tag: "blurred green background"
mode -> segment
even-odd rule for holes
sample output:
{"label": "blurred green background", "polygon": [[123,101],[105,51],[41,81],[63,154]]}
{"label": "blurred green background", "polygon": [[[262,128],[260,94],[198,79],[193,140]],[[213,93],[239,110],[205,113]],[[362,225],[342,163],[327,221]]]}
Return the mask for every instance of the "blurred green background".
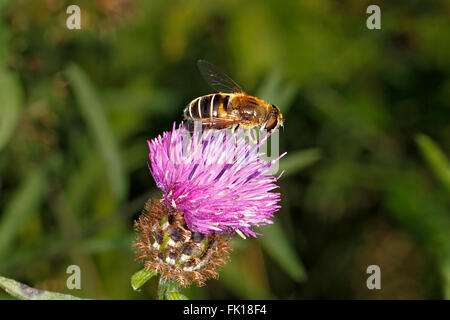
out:
{"label": "blurred green background", "polygon": [[[281,152],[289,152],[280,165],[286,172],[279,182],[283,208],[276,214],[274,225],[258,229],[265,236],[243,241],[235,238],[231,263],[222,269],[219,280],[209,281],[205,287],[182,290],[190,299],[332,299],[429,299],[450,298],[450,125],[450,26],[448,1],[284,1],[143,1],[122,0],[70,1],[48,0],[0,2],[0,275],[22,281],[34,287],[97,299],[155,299],[157,282],[154,278],[137,293],[130,288],[130,276],[141,268],[130,246],[135,236],[132,226],[148,198],[160,196],[147,167],[148,152],[147,141],[182,119],[182,108],[193,98],[211,92],[196,68],[196,59],[207,58],[235,79],[244,89],[280,107],[286,119],[284,130],[280,131]],[[381,6],[382,30],[366,29],[366,7],[372,3]],[[82,269],[82,290],[66,289],[66,268],[74,263]],[[76,3],[81,7],[82,30],[66,29],[67,5]],[[366,289],[366,268],[373,264],[381,266],[381,290]],[[9,298],[1,289],[0,298]]]}

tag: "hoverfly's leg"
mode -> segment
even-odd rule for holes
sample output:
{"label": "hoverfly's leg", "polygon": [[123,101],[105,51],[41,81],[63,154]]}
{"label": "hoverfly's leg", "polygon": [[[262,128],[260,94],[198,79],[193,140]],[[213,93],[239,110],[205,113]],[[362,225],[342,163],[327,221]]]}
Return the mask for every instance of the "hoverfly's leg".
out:
{"label": "hoverfly's leg", "polygon": [[231,131],[233,135],[236,135],[240,125],[238,124],[236,124],[232,126]]}
{"label": "hoverfly's leg", "polygon": [[[206,141],[208,138],[210,134],[214,134],[215,130],[216,131],[212,124],[205,124],[207,125],[203,125],[202,128],[203,132],[202,130],[201,137],[202,135],[203,139],[202,143]],[[205,131],[206,129],[206,133],[204,135],[203,131]]]}
{"label": "hoverfly's leg", "polygon": [[234,142],[234,147],[235,145],[234,152],[234,161],[235,163],[237,156],[236,158],[237,150],[237,138],[239,137],[237,137],[239,125],[238,123],[237,125],[233,126],[232,130]]}
{"label": "hoverfly's leg", "polygon": [[267,131],[263,128],[265,127],[258,129],[258,135],[257,142],[259,146],[261,140],[264,139],[267,133]]}

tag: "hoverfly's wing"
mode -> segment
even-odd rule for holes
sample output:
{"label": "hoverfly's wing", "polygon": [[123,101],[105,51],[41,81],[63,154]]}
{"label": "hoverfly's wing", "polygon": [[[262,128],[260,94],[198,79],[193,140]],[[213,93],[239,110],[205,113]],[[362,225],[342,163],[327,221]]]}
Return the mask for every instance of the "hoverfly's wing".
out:
{"label": "hoverfly's wing", "polygon": [[226,93],[244,93],[244,92],[237,83],[211,63],[205,60],[198,60],[197,62],[200,72],[205,80],[211,87],[219,92]]}

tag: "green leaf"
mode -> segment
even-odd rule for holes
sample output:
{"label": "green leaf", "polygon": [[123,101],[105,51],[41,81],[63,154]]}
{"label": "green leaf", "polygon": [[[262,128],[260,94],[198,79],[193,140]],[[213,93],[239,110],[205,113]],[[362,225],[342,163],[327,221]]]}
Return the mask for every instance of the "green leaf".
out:
{"label": "green leaf", "polygon": [[24,284],[11,279],[0,276],[0,287],[4,289],[6,292],[12,296],[22,300],[81,300],[81,298],[65,294],[32,288]]}
{"label": "green leaf", "polygon": [[294,153],[289,153],[284,157],[280,161],[280,169],[285,171],[284,176],[288,176],[294,174],[303,169],[315,163],[321,158],[321,154],[319,149],[315,148],[310,148],[312,149],[308,149],[292,152]]}
{"label": "green leaf", "polygon": [[253,277],[247,273],[252,272],[252,271],[244,267],[242,260],[238,258],[236,252],[233,252],[232,261],[224,266],[220,270],[220,280],[227,288],[231,292],[240,299],[274,299],[276,298],[270,291],[267,284],[261,281],[261,279]]}
{"label": "green leaf", "polygon": [[93,85],[88,78],[84,71],[72,63],[66,70],[67,75],[72,86],[79,105],[80,111],[87,124],[104,160],[108,176],[113,193],[118,198],[119,202],[125,198],[128,186],[126,177],[120,156],[118,144],[108,123]]}
{"label": "green leaf", "polygon": [[76,170],[69,173],[66,178],[65,191],[67,204],[72,211],[76,213],[80,213],[84,204],[91,199],[92,193],[98,190],[98,184],[104,181],[102,169],[103,164],[100,155],[96,154],[93,147],[89,147],[81,150],[79,157],[81,160]]}
{"label": "green leaf", "polygon": [[428,163],[428,164],[433,171],[435,175],[450,192],[450,164],[446,156],[436,143],[432,139],[427,136],[423,134],[418,134],[415,139],[418,145],[423,156]]}
{"label": "green leaf", "polygon": [[289,275],[297,282],[302,282],[306,280],[307,276],[303,265],[293,246],[286,237],[281,227],[280,223],[275,223],[268,226],[262,227],[261,233],[264,234],[259,239],[265,252]]}
{"label": "green leaf", "polygon": [[154,271],[150,270],[144,268],[144,269],[141,270],[135,273],[131,278],[131,285],[134,290],[137,290],[149,280],[157,274]]}
{"label": "green leaf", "polygon": [[171,293],[172,295],[176,293],[179,293],[180,289],[180,287],[177,281],[160,277],[159,281],[158,290],[158,300],[161,300],[168,299],[168,297],[167,293]]}
{"label": "green leaf", "polygon": [[275,68],[265,79],[262,85],[259,89],[256,95],[260,97],[269,103],[272,103],[279,107],[284,116],[288,111],[292,104],[292,102],[298,89],[296,84],[292,83],[285,84],[282,80],[282,74],[280,69]]}
{"label": "green leaf", "polygon": [[30,174],[15,193],[3,212],[1,221],[0,222],[0,260],[3,260],[9,249],[17,230],[22,224],[36,209],[42,201],[46,191],[48,183],[46,173],[44,168],[41,168]]}

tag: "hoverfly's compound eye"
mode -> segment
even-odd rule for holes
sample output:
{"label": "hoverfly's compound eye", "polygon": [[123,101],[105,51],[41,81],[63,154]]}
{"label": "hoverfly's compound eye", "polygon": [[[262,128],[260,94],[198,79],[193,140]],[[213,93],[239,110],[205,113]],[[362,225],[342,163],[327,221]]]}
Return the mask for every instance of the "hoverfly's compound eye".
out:
{"label": "hoverfly's compound eye", "polygon": [[272,109],[270,113],[265,126],[265,129],[269,132],[275,128],[277,128],[279,124],[279,116],[280,112],[278,108],[274,105],[273,104],[271,105]]}

